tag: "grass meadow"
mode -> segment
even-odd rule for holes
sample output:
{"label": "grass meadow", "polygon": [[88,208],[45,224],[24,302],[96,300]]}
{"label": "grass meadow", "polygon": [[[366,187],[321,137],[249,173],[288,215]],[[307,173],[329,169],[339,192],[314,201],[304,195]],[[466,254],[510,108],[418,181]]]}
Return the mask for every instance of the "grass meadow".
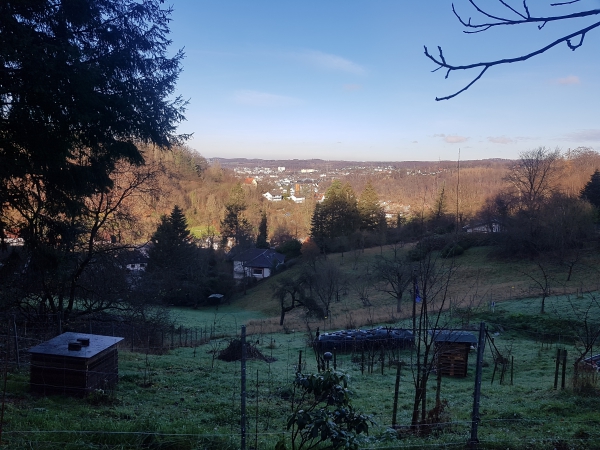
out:
{"label": "grass meadow", "polygon": [[[351,292],[338,303],[331,320],[309,323],[297,313],[286,316],[286,327],[278,326],[278,306],[272,298],[270,285],[264,282],[217,309],[174,309],[175,318],[186,327],[214,327],[218,338],[161,354],[130,352],[125,344],[119,353],[119,384],[114,392],[99,392],[84,399],[30,394],[28,366],[8,371],[4,400],[4,419],[1,440],[4,449],[240,449],[241,362],[224,362],[215,356],[239,335],[242,323],[247,325],[249,341],[273,362],[250,360],[247,364],[247,448],[273,449],[282,438],[291,449],[285,426],[293,398],[292,382],[298,369],[307,374],[318,370],[307,327],[324,331],[345,328],[349,324],[366,327],[380,323],[410,328],[410,317],[396,313],[394,300],[373,292],[371,308],[364,308]],[[540,300],[525,272],[536,268],[531,261],[492,263],[483,249],[471,249],[463,256],[457,277],[460,282],[451,294],[454,299],[481,298],[468,322],[453,316],[453,309],[446,310],[447,322],[474,329],[484,320],[499,352],[514,359],[513,371],[506,373],[502,384],[494,370],[490,343],[486,343],[481,389],[479,440],[482,449],[600,449],[600,396],[596,386],[575,393],[571,382],[577,343],[570,329],[571,319],[581,318],[581,306],[589,305],[589,295],[582,295],[579,290],[593,288],[599,277],[593,277],[593,254],[581,265],[570,284],[557,284],[552,296],[546,300],[546,314],[540,314]],[[464,448],[470,436],[476,354],[471,352],[467,378],[442,378],[441,398],[447,402],[445,422],[427,437],[409,433],[414,391],[410,349],[387,355],[383,365],[377,360],[371,370],[363,365],[359,353],[336,354],[336,369],[348,375],[354,408],[372,416],[375,423],[360,443],[363,449],[428,448]],[[367,265],[370,251],[375,254],[381,250],[373,249],[357,255],[332,255],[349,275],[361,273],[360,264]],[[566,389],[554,389],[555,358],[558,349],[567,349]],[[408,363],[402,368],[398,406],[397,429],[391,429],[396,370],[388,361],[397,358]],[[428,386],[428,405],[434,406],[436,383],[433,375]],[[589,320],[597,322],[600,312],[596,303],[588,312]],[[563,276],[564,268],[554,268],[553,280]],[[490,299],[498,302],[492,311]]]}

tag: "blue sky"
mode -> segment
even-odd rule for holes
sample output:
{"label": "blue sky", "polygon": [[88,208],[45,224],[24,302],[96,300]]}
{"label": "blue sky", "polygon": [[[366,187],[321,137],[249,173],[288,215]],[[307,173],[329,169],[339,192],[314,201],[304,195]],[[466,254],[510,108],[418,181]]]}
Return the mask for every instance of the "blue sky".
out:
{"label": "blue sky", "polygon": [[[469,82],[474,73],[453,73],[447,80],[423,54],[423,44],[434,50],[440,44],[448,61],[462,64],[497,58],[513,57],[531,51],[591,20],[546,25],[541,31],[533,27],[496,29],[468,36],[452,13],[451,1],[429,0],[326,0],[279,1],[270,0],[171,0],[174,10],[170,31],[174,49],[184,48],[185,56],[177,92],[190,102],[180,132],[194,134],[188,145],[206,157],[282,159],[309,159],[369,161],[456,160],[460,149],[461,159],[516,158],[521,151],[542,146],[564,149],[586,146],[600,150],[600,60],[600,29],[586,36],[584,45],[573,53],[565,44],[526,62],[492,68],[469,90],[449,101],[435,102],[435,97],[451,94]],[[600,0],[582,0],[578,5],[562,7],[561,12],[600,7]],[[467,16],[477,16],[466,0],[456,0],[456,8]],[[543,12],[548,0],[530,1],[530,12]],[[482,4],[494,5],[492,0],[482,0]],[[511,3],[521,8],[521,1]]]}

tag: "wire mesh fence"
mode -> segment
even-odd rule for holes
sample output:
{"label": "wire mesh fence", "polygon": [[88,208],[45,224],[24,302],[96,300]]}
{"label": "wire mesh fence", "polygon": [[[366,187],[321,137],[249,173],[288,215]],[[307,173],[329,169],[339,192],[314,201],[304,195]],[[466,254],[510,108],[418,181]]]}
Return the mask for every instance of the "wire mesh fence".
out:
{"label": "wire mesh fence", "polygon": [[[160,448],[167,443],[184,448],[240,448],[240,365],[236,362],[226,363],[218,358],[219,354],[240,337],[235,321],[216,320],[201,327],[182,327],[153,328],[117,321],[88,321],[69,325],[69,330],[79,333],[124,337],[119,349],[123,354],[120,364],[121,385],[116,394],[124,403],[111,409],[118,423],[107,427],[106,422],[81,421],[77,424],[48,425],[47,431],[26,427],[27,423],[35,424],[34,417],[48,413],[34,410],[27,413],[31,419],[19,428],[13,424],[5,428],[3,441],[11,442],[9,448],[66,448],[78,441],[81,448]],[[323,361],[314,353],[310,333],[297,332],[283,335],[252,335],[247,339],[265,359],[252,360],[247,370],[247,425],[249,448],[271,448],[278,439],[286,435],[285,419],[294,400],[293,380],[298,371],[309,373],[330,368],[353,374],[352,383],[360,385],[359,394],[375,396],[369,407],[379,412],[377,439],[365,440],[360,448],[422,448],[426,445],[448,447],[465,445],[471,422],[454,417],[436,424],[436,444],[416,443],[407,411],[397,421],[404,425],[390,433],[394,440],[386,442],[385,433],[391,422],[390,398],[397,366],[393,363],[403,359],[402,382],[405,397],[410,390],[414,365],[409,349],[372,347],[353,345],[340,352],[333,351],[330,361]],[[54,319],[43,324],[21,321],[15,316],[5,316],[0,324],[0,343],[1,355],[11,371],[22,374],[9,380],[15,392],[28,393],[29,348],[57,335],[61,331]],[[544,429],[544,421],[522,416],[507,415],[489,420],[483,419],[480,424],[482,442],[515,447],[517,441],[500,438],[499,434],[526,426]],[[554,351],[572,337],[566,335],[549,341],[543,332],[532,330],[529,336],[535,348],[527,349],[531,354],[542,353],[552,368]],[[581,437],[575,437],[575,431],[560,441],[574,446],[589,434],[587,421],[572,421],[571,426],[582,428]],[[139,419],[135,416],[160,417],[166,422],[160,425]],[[130,400],[128,390],[140,390],[145,400]],[[562,437],[554,435],[531,449],[558,442]],[[518,384],[524,357],[515,351],[519,358],[515,384]],[[546,373],[539,379],[551,389],[552,373]],[[490,361],[485,382],[489,383],[493,368]],[[111,401],[103,396],[89,401]],[[431,386],[435,386],[436,371],[433,371]],[[375,389],[388,392],[376,397]],[[486,352],[491,356],[491,347],[486,342]],[[169,351],[175,358],[165,360]],[[148,406],[129,406],[142,402]],[[408,401],[404,399],[402,408],[406,409]],[[404,433],[402,441],[395,440]]]}

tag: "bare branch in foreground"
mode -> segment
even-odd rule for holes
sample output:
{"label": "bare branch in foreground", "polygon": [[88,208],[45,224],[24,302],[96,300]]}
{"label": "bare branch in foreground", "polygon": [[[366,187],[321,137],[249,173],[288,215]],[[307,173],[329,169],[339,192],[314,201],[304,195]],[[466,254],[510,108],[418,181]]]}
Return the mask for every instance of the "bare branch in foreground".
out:
{"label": "bare branch in foreground", "polygon": [[[478,4],[477,0],[469,0],[469,2],[479,15],[485,19],[479,23],[473,22],[471,16],[467,19],[456,11],[454,4],[452,6],[452,11],[462,25],[466,28],[463,32],[469,34],[479,33],[496,27],[509,25],[536,24],[539,31],[548,23],[564,21],[588,17],[600,16],[600,9],[589,9],[566,14],[562,14],[543,16],[535,16],[531,14],[526,0],[523,1],[523,11],[519,11],[504,0],[497,0],[506,10],[506,15],[499,15],[493,14]],[[437,65],[433,72],[443,68],[446,72],[445,79],[449,76],[451,72],[477,68],[481,69],[477,76],[463,88],[452,94],[442,97],[436,97],[436,101],[447,100],[455,97],[470,88],[475,82],[479,80],[488,69],[494,66],[524,61],[543,53],[564,42],[573,51],[582,46],[587,33],[600,26],[600,20],[581,28],[571,33],[555,40],[547,45],[529,53],[515,57],[460,65],[455,65],[447,62],[441,47],[438,46],[439,56],[433,56],[425,45],[424,50],[425,55]],[[550,4],[550,6],[565,6],[580,2],[578,0]]]}

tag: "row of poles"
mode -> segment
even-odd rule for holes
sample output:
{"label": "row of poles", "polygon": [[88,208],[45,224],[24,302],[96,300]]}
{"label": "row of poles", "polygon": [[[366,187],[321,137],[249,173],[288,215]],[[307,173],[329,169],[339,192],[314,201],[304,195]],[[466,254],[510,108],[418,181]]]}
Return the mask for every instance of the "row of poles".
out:
{"label": "row of poles", "polygon": [[[474,393],[470,439],[468,443],[469,448],[476,449],[479,442],[478,435],[478,428],[480,420],[480,416],[479,411],[484,349],[486,332],[485,329],[485,323],[481,321],[479,331]],[[246,425],[247,421],[246,404],[246,400],[247,396],[246,387],[247,376],[246,371],[246,326],[242,324],[241,331],[241,417],[241,450],[246,450]],[[398,364],[395,385],[393,420],[394,424],[396,422],[397,404],[400,380],[400,364]]]}

